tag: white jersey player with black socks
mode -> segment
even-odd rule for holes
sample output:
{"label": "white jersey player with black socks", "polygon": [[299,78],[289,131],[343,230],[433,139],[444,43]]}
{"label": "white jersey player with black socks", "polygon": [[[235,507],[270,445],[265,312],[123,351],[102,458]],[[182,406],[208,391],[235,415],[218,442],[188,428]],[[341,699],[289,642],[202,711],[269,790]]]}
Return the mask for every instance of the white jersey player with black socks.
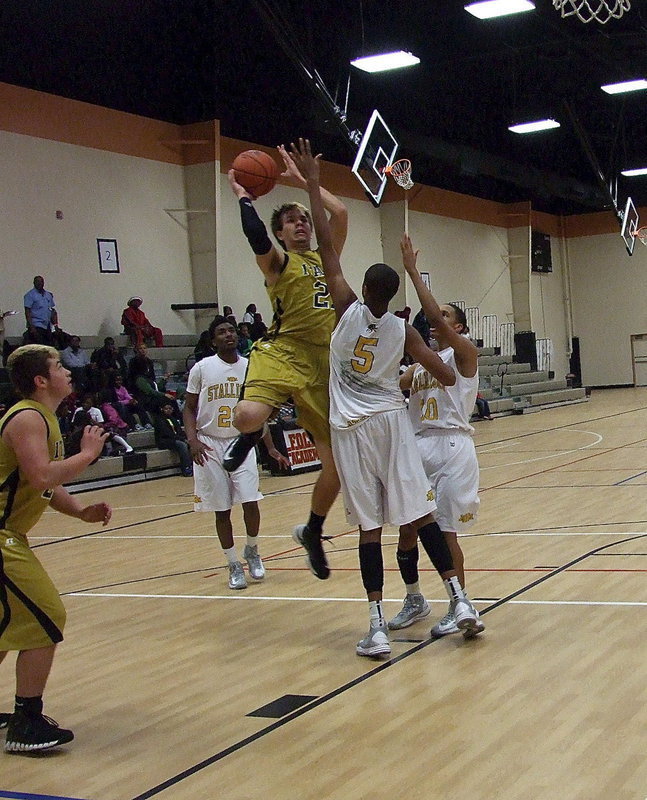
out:
{"label": "white jersey player with black socks", "polygon": [[312,214],[327,282],[337,316],[337,325],[331,338],[330,419],[333,451],[341,483],[347,519],[360,529],[359,557],[362,579],[369,603],[369,632],[355,646],[358,656],[387,657],[391,651],[382,605],[383,571],[381,533],[384,522],[397,525],[410,524],[417,530],[426,530],[433,544],[434,564],[444,579],[461,624],[472,624],[476,617],[470,604],[465,601],[446,541],[430,516],[435,506],[415,442],[413,432],[398,384],[400,361],[405,351],[447,386],[455,381],[454,371],[427,347],[417,331],[388,311],[388,303],[399,289],[399,276],[387,264],[373,264],[365,273],[360,301],[344,278],[338,256],[334,249],[319,190],[319,158],[313,158],[308,140],[300,140],[298,148],[293,147],[293,156],[308,185]]}
{"label": "white jersey player with black socks", "polygon": [[[408,237],[404,237],[402,244],[403,260],[407,271],[413,281],[439,347],[438,356],[455,371],[456,381],[452,386],[444,386],[420,364],[413,365],[401,378],[401,387],[409,392],[409,412],[419,453],[436,498],[437,508],[434,516],[447,541],[461,584],[465,590],[464,559],[456,534],[469,528],[475,521],[480,503],[478,495],[479,472],[470,419],[474,407],[479,381],[476,349],[466,336],[467,328],[465,317],[461,309],[453,305],[438,306],[417,272],[416,257]],[[391,630],[407,627],[430,613],[430,608],[419,588],[417,541],[412,531],[403,529],[400,536],[397,559],[407,592],[402,610],[388,623]],[[436,637],[460,631],[451,603],[447,613],[432,629],[432,636]],[[473,636],[485,629],[478,615],[476,622],[463,630],[466,636]],[[427,550],[424,538],[419,537]]]}

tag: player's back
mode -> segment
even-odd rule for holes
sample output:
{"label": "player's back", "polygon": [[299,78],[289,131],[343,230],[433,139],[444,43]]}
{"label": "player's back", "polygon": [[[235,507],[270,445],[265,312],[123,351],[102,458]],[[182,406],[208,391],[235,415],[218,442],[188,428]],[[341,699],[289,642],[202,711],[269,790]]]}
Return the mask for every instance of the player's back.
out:
{"label": "player's back", "polygon": [[381,317],[375,317],[366,305],[357,300],[342,315],[332,335],[330,358],[331,369],[330,388],[330,423],[333,428],[344,429],[358,424],[375,414],[404,407],[404,399],[399,386],[399,365],[404,352],[405,338],[405,322],[388,311]]}
{"label": "player's back", "polygon": [[302,253],[290,251],[286,253],[287,263],[275,284],[266,287],[273,307],[273,320],[267,336],[271,338],[279,335],[299,338],[309,344],[328,346],[335,321],[335,314],[325,278],[320,256],[318,252],[309,250]]}

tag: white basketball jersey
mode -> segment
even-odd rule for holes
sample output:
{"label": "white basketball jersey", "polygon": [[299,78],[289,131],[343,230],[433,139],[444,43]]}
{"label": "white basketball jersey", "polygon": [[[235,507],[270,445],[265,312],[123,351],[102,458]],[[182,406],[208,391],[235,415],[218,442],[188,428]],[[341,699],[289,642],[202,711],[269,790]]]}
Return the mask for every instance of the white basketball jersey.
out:
{"label": "white basketball jersey", "polygon": [[402,408],[405,400],[399,387],[399,365],[404,353],[405,335],[405,322],[388,311],[380,319],[374,316],[365,304],[357,300],[344,313],[332,334],[330,358],[330,423],[332,428],[344,429],[357,425],[377,413]]}
{"label": "white basketball jersey", "polygon": [[417,365],[414,372],[409,401],[409,413],[416,435],[424,434],[426,430],[434,429],[453,430],[459,429],[473,435],[474,430],[469,421],[473,411],[479,384],[478,369],[474,377],[468,378],[461,375],[457,367],[453,348],[449,347],[437,352],[444,363],[452,367],[456,376],[456,383],[451,386],[444,386],[420,365]]}
{"label": "white basketball jersey", "polygon": [[235,363],[231,364],[214,355],[203,359],[196,363],[190,371],[187,386],[187,392],[199,395],[196,422],[197,431],[206,435],[219,438],[231,438],[237,436],[239,432],[232,426],[233,410],[238,401],[242,384],[246,373],[248,360],[240,355]]}

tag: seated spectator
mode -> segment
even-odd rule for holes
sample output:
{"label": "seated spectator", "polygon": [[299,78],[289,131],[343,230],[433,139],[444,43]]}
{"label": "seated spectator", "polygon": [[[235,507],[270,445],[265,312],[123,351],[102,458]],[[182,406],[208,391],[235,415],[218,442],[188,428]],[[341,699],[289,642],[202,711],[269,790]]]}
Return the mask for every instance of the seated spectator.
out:
{"label": "seated spectator", "polygon": [[250,328],[250,337],[252,341],[256,341],[264,336],[267,332],[267,327],[263,321],[261,313],[254,313],[254,320]]}
{"label": "seated spectator", "polygon": [[[134,450],[117,430],[110,422],[106,422],[100,409],[95,405],[96,399],[94,393],[88,392],[81,397],[81,406],[75,410],[72,417],[71,432],[73,434],[78,431],[80,426],[84,428],[86,424],[98,425],[109,432],[110,434],[105,446],[106,454],[110,454],[116,445],[128,453]],[[89,423],[86,422],[82,424],[79,420],[85,420],[88,418],[92,421]]]}
{"label": "seated spectator", "polygon": [[155,415],[154,419],[155,439],[157,447],[161,449],[167,449],[177,453],[180,459],[181,470],[184,476],[189,477],[193,475],[193,463],[190,451],[183,428],[172,403],[168,402],[161,405],[159,414]]}
{"label": "seated spectator", "polygon": [[125,386],[123,376],[120,374],[115,375],[113,384],[111,388],[112,392],[111,401],[124,421],[128,424],[129,428],[136,431],[153,429],[149,415],[139,404],[137,400],[133,397]]}
{"label": "seated spectator", "polygon": [[242,323],[245,323],[251,326],[254,321],[254,316],[256,312],[256,305],[252,303],[248,305],[246,309],[242,319]]}
{"label": "seated spectator", "polygon": [[480,393],[478,393],[475,402],[477,410],[478,415],[480,419],[493,420],[488,402]]}
{"label": "seated spectator", "polygon": [[144,410],[150,413],[159,413],[163,404],[171,402],[176,414],[179,413],[176,400],[171,394],[160,391],[156,383],[153,362],[146,354],[146,345],[140,345],[137,353],[129,363],[130,386],[133,396]]}
{"label": "seated spectator", "polygon": [[208,329],[201,333],[198,341],[194,349],[194,354],[196,363],[202,359],[216,354],[216,350],[213,346],[212,339]]}
{"label": "seated spectator", "polygon": [[100,394],[100,409],[104,419],[104,429],[108,429],[112,432],[121,435],[125,439],[127,438],[128,424],[121,416],[116,408],[111,401],[113,394],[111,389],[104,389]]}
{"label": "seated spectator", "polygon": [[161,329],[153,326],[147,318],[145,314],[141,309],[142,302],[142,298],[138,296],[133,296],[128,301],[127,308],[123,310],[121,321],[125,333],[130,336],[133,345],[141,344],[147,340],[152,339],[156,347],[163,347],[163,335]]}
{"label": "seated spectator", "polygon": [[252,347],[253,342],[249,336],[249,329],[247,324],[241,323],[238,329],[238,342],[237,349],[241,356],[248,357]]}
{"label": "seated spectator", "polygon": [[233,316],[233,310],[231,306],[225,305],[223,308],[222,314],[225,318],[228,316]]}
{"label": "seated spectator", "polygon": [[81,349],[81,341],[79,336],[72,335],[68,346],[60,352],[60,357],[62,364],[72,373],[72,381],[78,386],[81,391],[93,387],[93,366],[86,352]]}
{"label": "seated spectator", "polygon": [[134,389],[135,378],[140,375],[143,375],[152,381],[156,381],[154,362],[148,356],[148,348],[144,342],[135,346],[134,351],[135,353],[128,365],[128,381],[132,389]]}
{"label": "seated spectator", "polygon": [[103,347],[95,349],[91,356],[91,362],[97,366],[94,374],[95,380],[95,388],[103,388],[112,382],[116,374],[120,374],[125,377],[127,373],[127,366],[124,358],[117,348],[113,337],[105,337]]}
{"label": "seated spectator", "polygon": [[431,335],[431,328],[422,308],[415,316],[411,324],[420,334],[425,342],[425,343],[429,344]]}

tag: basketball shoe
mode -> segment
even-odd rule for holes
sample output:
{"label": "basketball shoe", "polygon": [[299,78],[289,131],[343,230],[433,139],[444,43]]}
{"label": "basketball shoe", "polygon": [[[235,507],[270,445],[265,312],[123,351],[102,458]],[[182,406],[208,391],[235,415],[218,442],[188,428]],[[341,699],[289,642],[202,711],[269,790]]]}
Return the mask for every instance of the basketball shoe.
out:
{"label": "basketball shoe", "polygon": [[392,630],[396,630],[408,627],[418,620],[422,619],[428,616],[430,612],[430,607],[422,594],[413,594],[407,593],[401,610],[393,619],[388,622],[388,628]]}
{"label": "basketball shoe", "polygon": [[451,602],[447,613],[431,630],[431,636],[434,638],[439,638],[446,635],[457,633],[462,631],[465,639],[473,638],[485,630],[485,626],[480,617],[478,611],[474,608],[469,600],[466,598]]}
{"label": "basketball shoe", "polygon": [[2,712],[0,715],[0,729],[7,728],[9,721],[11,718],[12,714],[7,712]]}
{"label": "basketball shoe", "polygon": [[328,579],[330,571],[322,544],[322,535],[311,532],[306,523],[295,527],[293,533],[293,539],[306,550],[306,562],[313,575],[322,580]]}
{"label": "basketball shoe", "polygon": [[370,627],[366,636],[356,644],[356,655],[376,658],[389,656],[391,652],[387,629],[386,625],[377,627]]}
{"label": "basketball shoe", "polygon": [[243,552],[243,557],[247,563],[250,575],[255,580],[262,580],[265,576],[265,570],[264,565],[258,551],[258,545],[246,545]]}
{"label": "basketball shoe", "polygon": [[225,451],[222,464],[226,472],[233,472],[240,467],[253,447],[259,442],[263,434],[263,427],[260,429],[251,433],[243,434],[239,434],[231,443]]}
{"label": "basketball shoe", "polygon": [[73,740],[74,736],[72,731],[60,728],[56,722],[50,718],[41,714],[35,717],[30,717],[21,711],[16,711],[9,719],[6,736],[5,751],[9,753],[25,753],[42,751],[65,744]]}
{"label": "basketball shoe", "polygon": [[243,589],[247,588],[247,584],[243,567],[241,562],[237,561],[229,565],[229,589]]}

